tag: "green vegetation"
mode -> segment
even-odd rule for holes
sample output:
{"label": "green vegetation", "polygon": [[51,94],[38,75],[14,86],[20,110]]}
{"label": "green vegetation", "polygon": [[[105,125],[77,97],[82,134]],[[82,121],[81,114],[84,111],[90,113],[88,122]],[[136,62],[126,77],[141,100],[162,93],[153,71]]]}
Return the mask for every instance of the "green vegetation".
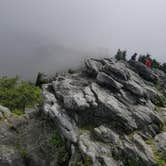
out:
{"label": "green vegetation", "polygon": [[57,153],[58,151],[57,155],[58,153],[57,157],[58,161],[58,165],[64,166],[68,164],[65,163],[69,160],[69,155],[65,147],[65,145],[62,139],[58,133],[58,132],[59,131],[55,130],[52,135],[50,139],[49,138],[49,143],[56,148]]}
{"label": "green vegetation", "polygon": [[163,107],[165,107],[166,105],[166,97],[165,96],[161,96],[161,97],[156,98],[153,102],[156,106]]}
{"label": "green vegetation", "polygon": [[166,164],[166,155],[159,155],[157,159],[157,165],[160,166],[165,166]]}
{"label": "green vegetation", "polygon": [[14,115],[19,116],[23,115],[24,113],[24,111],[20,109],[14,109],[12,112]]}
{"label": "green vegetation", "polygon": [[90,161],[86,161],[86,162],[81,161],[79,162],[78,162],[76,166],[91,166],[92,165]]}
{"label": "green vegetation", "polygon": [[84,156],[83,159],[82,159],[76,163],[72,165],[71,163],[71,166],[92,166],[92,162],[90,157],[88,156]]}
{"label": "green vegetation", "polygon": [[23,147],[18,143],[17,145],[16,143],[16,148],[18,151],[22,158],[26,158],[28,154],[25,148]]}
{"label": "green vegetation", "polygon": [[12,112],[18,115],[22,115],[20,114],[23,113],[25,108],[28,107],[32,107],[36,105],[41,103],[42,99],[41,94],[41,90],[37,87],[34,85],[24,81],[20,80],[19,79],[18,77],[10,78],[6,77],[2,77],[1,79],[0,77],[0,104],[4,106],[9,108]]}
{"label": "green vegetation", "polygon": [[129,160],[128,158],[127,163],[127,165],[132,166],[140,166],[141,164],[141,162],[139,158],[137,156],[135,159],[131,159]]}
{"label": "green vegetation", "polygon": [[57,147],[59,147],[63,146],[63,142],[60,136],[57,131],[58,130],[55,130],[52,135],[52,136],[49,141],[50,143],[51,144]]}
{"label": "green vegetation", "polygon": [[146,143],[151,146],[152,150],[154,154],[155,159],[157,166],[165,166],[166,164],[166,155],[164,154],[162,154],[158,151],[157,150],[153,139],[148,139],[150,140],[146,140]]}
{"label": "green vegetation", "polygon": [[166,132],[166,125],[164,125],[163,127],[162,125],[161,131]]}
{"label": "green vegetation", "polygon": [[116,61],[117,60],[122,60],[126,61],[126,53],[128,52],[124,51],[121,51],[119,48],[115,56]]}
{"label": "green vegetation", "polygon": [[155,83],[155,87],[159,92],[161,89],[161,84],[159,80]]}

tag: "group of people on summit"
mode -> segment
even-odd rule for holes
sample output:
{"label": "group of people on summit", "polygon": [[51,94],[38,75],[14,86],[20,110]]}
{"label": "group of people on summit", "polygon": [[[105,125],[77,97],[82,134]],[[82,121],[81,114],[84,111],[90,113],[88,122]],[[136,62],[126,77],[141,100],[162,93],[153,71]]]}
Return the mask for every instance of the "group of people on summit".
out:
{"label": "group of people on summit", "polygon": [[[145,64],[148,68],[152,68],[153,66],[152,65],[153,63],[151,58],[149,54],[145,55],[140,55],[138,59],[138,61],[139,61]],[[119,49],[118,48],[117,54],[115,56],[116,59],[119,60],[125,60],[126,62],[127,51],[122,51]],[[129,60],[136,61],[137,61],[137,57],[138,55],[139,54],[135,53],[131,56],[131,59]]]}
{"label": "group of people on summit", "polygon": [[[153,67],[152,66],[152,63],[150,59],[150,55],[148,55],[146,56],[145,65],[149,68]],[[138,54],[136,53],[135,53],[131,56],[131,60],[136,61],[136,58]]]}

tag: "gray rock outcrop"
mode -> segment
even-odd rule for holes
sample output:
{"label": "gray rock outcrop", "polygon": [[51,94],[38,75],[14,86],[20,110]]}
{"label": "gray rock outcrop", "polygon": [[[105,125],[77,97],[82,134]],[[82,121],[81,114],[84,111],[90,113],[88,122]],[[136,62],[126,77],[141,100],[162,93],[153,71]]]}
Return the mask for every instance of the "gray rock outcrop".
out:
{"label": "gray rock outcrop", "polygon": [[[78,165],[78,163],[96,166],[131,166],[135,165],[144,166],[157,166],[157,161],[154,150],[147,142],[151,139],[156,140],[155,147],[165,152],[162,148],[164,144],[165,134],[160,135],[162,126],[164,126],[163,113],[164,115],[166,109],[162,108],[162,115],[161,112],[156,105],[156,101],[163,97],[163,93],[154,87],[157,81],[164,81],[163,73],[158,76],[157,73],[138,62],[134,62],[130,61],[129,63],[121,61],[117,62],[112,59],[94,59],[92,58],[85,61],[85,69],[81,72],[65,75],[58,75],[56,79],[48,84],[43,85],[43,94],[44,98],[43,107],[43,112],[52,119],[66,143],[71,154],[69,165]],[[160,141],[161,136],[163,141]]]}

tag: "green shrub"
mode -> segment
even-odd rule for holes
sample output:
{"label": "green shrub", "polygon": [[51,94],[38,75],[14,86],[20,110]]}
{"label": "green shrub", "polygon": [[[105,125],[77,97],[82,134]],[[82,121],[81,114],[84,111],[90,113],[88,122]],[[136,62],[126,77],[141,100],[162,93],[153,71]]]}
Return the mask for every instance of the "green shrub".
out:
{"label": "green shrub", "polygon": [[115,56],[115,59],[119,61],[119,60],[123,60],[126,61],[126,55],[127,57],[126,53],[128,52],[124,51],[121,51],[119,48]]}
{"label": "green shrub", "polygon": [[57,161],[58,165],[64,166],[69,164],[67,164],[67,163],[69,159],[70,155],[69,157],[69,154],[66,149],[65,144],[62,139],[57,130],[54,130],[54,131],[51,136],[49,140],[50,145],[54,147],[56,149],[57,155]]}
{"label": "green shrub", "polygon": [[52,135],[52,136],[49,141],[50,143],[51,144],[57,147],[62,147],[63,146],[63,142],[60,136],[56,130],[55,130]]}
{"label": "green shrub", "polygon": [[158,166],[165,166],[166,164],[166,155],[160,154],[159,154],[156,159],[157,165]]}
{"label": "green shrub", "polygon": [[2,77],[1,79],[0,77],[0,104],[7,107],[12,111],[16,112],[17,113],[24,110],[27,107],[32,107],[36,105],[36,104],[40,104],[42,100],[41,94],[41,90],[37,87],[27,82],[21,80],[20,81],[18,77],[10,78],[6,77]]}
{"label": "green shrub", "polygon": [[12,112],[13,114],[19,116],[24,114],[24,111],[19,109],[14,109]]}
{"label": "green shrub", "polygon": [[161,97],[156,98],[153,102],[156,106],[163,107],[165,107],[166,105],[166,97],[165,96],[161,96]]}
{"label": "green shrub", "polygon": [[164,154],[163,154],[156,149],[156,147],[155,143],[153,139],[150,139],[145,141],[151,148],[153,152],[154,156],[157,166],[165,166],[166,164],[166,155]]}
{"label": "green shrub", "polygon": [[84,156],[83,160],[77,162],[76,165],[77,166],[92,166],[92,162],[90,157],[86,156]]}
{"label": "green shrub", "polygon": [[155,87],[159,92],[161,89],[161,84],[159,80],[155,83]]}
{"label": "green shrub", "polygon": [[24,147],[19,143],[16,144],[16,149],[17,149],[22,158],[26,158],[28,154],[27,150],[24,148],[26,147]]}
{"label": "green shrub", "polygon": [[166,132],[166,125],[162,126],[161,130],[164,132]]}

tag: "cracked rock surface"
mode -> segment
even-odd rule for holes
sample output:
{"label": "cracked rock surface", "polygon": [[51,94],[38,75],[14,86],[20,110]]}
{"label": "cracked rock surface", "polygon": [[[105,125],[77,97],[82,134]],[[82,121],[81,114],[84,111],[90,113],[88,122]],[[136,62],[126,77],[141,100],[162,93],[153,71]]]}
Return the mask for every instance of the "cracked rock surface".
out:
{"label": "cracked rock surface", "polygon": [[[146,166],[157,166],[157,160],[155,154],[156,150],[159,153],[165,154],[165,143],[166,136],[161,129],[165,124],[164,117],[166,110],[164,107],[160,108],[155,102],[164,97],[164,86],[162,91],[158,91],[155,87],[156,81],[165,82],[166,74],[148,69],[141,63],[133,61],[127,62],[119,61],[117,62],[113,59],[96,59],[92,58],[85,61],[85,67],[82,71],[71,74],[60,74],[50,83],[43,85],[43,97],[44,95],[43,112],[55,122],[55,126],[60,129],[60,134],[70,145],[69,150],[71,153],[71,158],[69,161],[69,165],[77,165],[81,162],[85,164],[96,166],[131,166],[135,165]],[[147,143],[149,140],[153,140],[155,149]]]}

